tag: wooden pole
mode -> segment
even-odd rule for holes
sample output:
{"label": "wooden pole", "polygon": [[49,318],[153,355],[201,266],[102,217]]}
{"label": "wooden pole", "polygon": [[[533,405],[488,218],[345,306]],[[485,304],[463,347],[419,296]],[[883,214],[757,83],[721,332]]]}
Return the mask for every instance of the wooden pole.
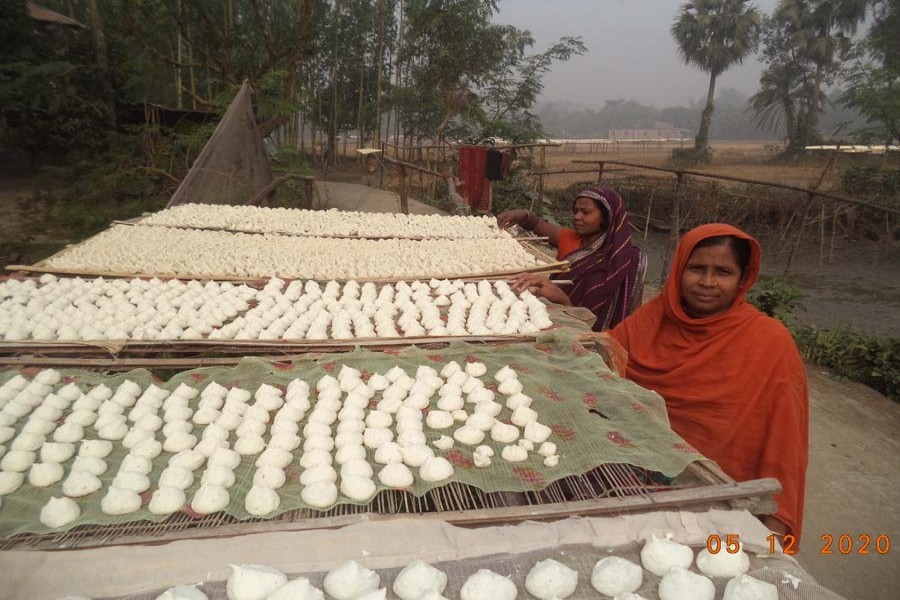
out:
{"label": "wooden pole", "polygon": [[597,181],[598,185],[601,184],[604,173],[605,162],[599,162],[598,165],[598,177]]}
{"label": "wooden pole", "polygon": [[408,203],[408,192],[407,171],[405,166],[399,165],[398,167],[400,179],[399,180],[399,193],[401,214],[409,214]]}
{"label": "wooden pole", "polygon": [[666,281],[668,273],[668,262],[670,253],[673,257],[678,245],[681,225],[680,220],[680,197],[685,175],[682,171],[675,174],[677,178],[673,200],[673,204],[670,236],[667,244],[662,267],[661,278],[662,284]]}
{"label": "wooden pole", "polygon": [[815,193],[811,191],[807,193],[807,199],[803,207],[796,236],[790,253],[787,260],[783,274],[783,278],[787,279],[790,269],[801,242],[803,231],[806,225],[809,210],[815,199]]}
{"label": "wooden pole", "polygon": [[819,265],[820,266],[824,266],[825,243],[826,223],[825,225],[826,217],[826,211],[825,202],[820,202],[820,224]]}
{"label": "wooden pole", "polygon": [[654,194],[652,188],[649,201],[647,214],[645,222],[645,226],[644,230],[643,239],[646,240],[648,236],[649,226],[651,218],[651,214],[653,205]]}

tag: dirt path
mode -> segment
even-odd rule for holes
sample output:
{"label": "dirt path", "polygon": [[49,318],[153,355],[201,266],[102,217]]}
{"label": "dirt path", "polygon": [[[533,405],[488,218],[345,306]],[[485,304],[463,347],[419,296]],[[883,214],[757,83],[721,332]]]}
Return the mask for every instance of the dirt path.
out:
{"label": "dirt path", "polygon": [[[900,405],[863,385],[836,380],[822,368],[810,364],[807,368],[810,386],[810,459],[807,476],[804,535],[797,558],[822,585],[851,599],[896,600],[900,586],[900,447]],[[880,534],[888,535],[893,545],[889,554],[882,556],[870,548],[871,555],[857,555],[860,535],[869,534],[873,541]],[[838,537],[845,534],[851,536],[854,543],[852,555],[842,555],[838,549]],[[822,554],[822,535],[834,536],[833,555]]]}
{"label": "dirt path", "polygon": [[[334,208],[346,211],[384,212],[400,212],[399,196],[391,191],[349,183],[325,181],[317,181],[316,184],[320,201],[324,204],[323,208]],[[429,205],[410,198],[408,202],[410,214],[444,214],[441,210]]]}

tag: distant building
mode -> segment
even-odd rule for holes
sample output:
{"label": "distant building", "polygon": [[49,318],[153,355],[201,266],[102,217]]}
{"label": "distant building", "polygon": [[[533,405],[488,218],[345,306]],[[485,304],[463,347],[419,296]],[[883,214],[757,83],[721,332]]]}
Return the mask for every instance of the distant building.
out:
{"label": "distant building", "polygon": [[656,127],[658,128],[636,129],[619,129],[609,130],[608,138],[612,140],[656,140],[681,139],[689,137],[689,131],[673,127]]}

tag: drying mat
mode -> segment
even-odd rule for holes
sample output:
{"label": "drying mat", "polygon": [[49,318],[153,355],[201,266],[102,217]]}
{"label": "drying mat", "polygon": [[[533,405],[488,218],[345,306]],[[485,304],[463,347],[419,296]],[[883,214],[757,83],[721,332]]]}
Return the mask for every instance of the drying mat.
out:
{"label": "drying mat", "polygon": [[[705,513],[663,512],[613,518],[574,518],[554,523],[532,523],[468,530],[437,522],[408,520],[391,523],[364,523],[337,530],[251,535],[228,539],[184,541],[157,547],[137,546],[78,551],[0,553],[0,565],[9,576],[8,596],[44,600],[75,593],[92,594],[96,599],[151,600],[171,585],[199,583],[212,600],[225,600],[224,585],[231,564],[257,563],[276,567],[293,576],[306,576],[320,589],[326,572],[351,558],[378,572],[390,598],[397,598],[389,588],[401,567],[419,558],[446,572],[450,581],[444,596],[456,599],[464,579],[482,567],[511,578],[516,584],[521,598],[532,598],[523,587],[528,570],[539,560],[553,558],[579,572],[579,585],[572,599],[603,598],[590,585],[590,573],[597,560],[614,554],[640,564],[639,552],[643,538],[670,533],[674,539],[700,550],[710,534],[738,534],[751,557],[750,575],[777,586],[781,600],[841,600],[840,596],[820,587],[791,557],[767,554],[766,528],[746,512],[713,510]],[[659,578],[646,571],[640,593],[649,600],[656,600]],[[84,577],[85,564],[106,567]],[[721,598],[726,579],[716,578],[717,598]]]}
{"label": "drying mat", "polygon": [[[438,278],[496,277],[528,272],[552,273],[568,270],[568,263],[555,261],[529,243],[509,238],[466,240],[406,240],[394,239],[372,240],[324,238],[304,238],[271,234],[248,234],[201,230],[188,230],[159,227],[115,225],[108,229],[33,266],[9,265],[7,270],[109,276],[167,277],[226,280],[240,280],[271,276],[289,279],[354,279],[358,281],[391,281]],[[361,278],[352,273],[347,277],[335,277],[336,269],[359,269],[361,262],[358,256],[363,245],[371,247],[375,254],[395,258],[390,264],[380,263],[381,272]],[[392,270],[408,256],[431,255],[435,257],[421,272],[396,273]],[[308,266],[309,259],[328,249],[331,262],[339,255],[342,265],[331,264],[313,269]],[[458,266],[459,256],[466,256],[465,250],[474,257],[507,257],[505,261]],[[118,255],[110,256],[103,253],[104,244],[117,244]],[[234,269],[222,273],[221,263],[227,257],[234,259]],[[193,233],[192,243],[187,244],[185,233]]]}
{"label": "drying mat", "polygon": [[[445,345],[454,341],[477,343],[509,343],[535,340],[538,334],[516,334],[518,335],[463,336],[332,339],[323,340],[309,339],[253,340],[246,339],[158,340],[135,340],[45,341],[28,341],[8,342],[0,340],[0,356],[20,355],[26,353],[38,353],[42,356],[144,356],[150,354],[202,354],[206,356],[222,354],[239,354],[248,355],[346,351],[359,347],[378,348],[414,345]],[[574,333],[590,334],[596,316],[586,308],[547,304],[547,310],[553,325],[543,333],[564,329]],[[234,318],[245,316],[247,311],[243,311]],[[223,326],[235,320],[230,318]]]}
{"label": "drying mat", "polygon": [[[360,239],[402,238],[407,239],[479,239],[512,237],[508,232],[498,227],[496,219],[470,216],[448,215],[406,215],[398,213],[380,213],[334,210],[329,211],[289,208],[274,208],[240,205],[207,205],[192,203],[164,209],[144,216],[129,223],[145,226],[156,226],[249,233],[272,233],[282,235]],[[470,233],[457,236],[436,234],[430,223],[440,221],[464,224],[470,229]],[[419,233],[404,235],[372,230],[371,221],[386,226],[410,224]],[[341,216],[342,224],[330,228],[318,223],[323,215]],[[207,224],[201,224],[193,211],[206,211]]]}
{"label": "drying mat", "polygon": [[[488,366],[487,383],[502,366],[509,365],[518,372],[526,394],[532,396],[541,421],[553,428],[550,440],[557,444],[561,459],[557,468],[545,467],[539,454],[532,452],[525,462],[509,463],[499,458],[502,447],[487,436],[485,442],[496,450],[490,468],[474,468],[472,449],[460,444],[442,454],[455,464],[455,473],[450,481],[469,485],[485,492],[526,492],[539,490],[564,477],[583,474],[602,464],[627,464],[674,477],[702,456],[669,429],[664,402],[659,396],[613,374],[599,354],[587,350],[571,336],[558,331],[533,344],[516,344],[489,350],[461,342],[444,349],[426,352],[414,347],[390,353],[375,353],[362,349],[350,353],[320,357],[314,355],[288,363],[276,363],[247,357],[235,368],[212,367],[180,372],[162,386],[171,390],[183,382],[201,389],[211,381],[255,391],[260,384],[283,385],[298,377],[313,384],[326,374],[337,374],[343,364],[371,373],[383,373],[396,364],[413,374],[420,364],[438,368],[450,361],[481,360]],[[80,518],[59,530],[50,530],[38,521],[39,510],[51,497],[61,495],[62,481],[41,490],[28,485],[5,497],[0,514],[0,535],[6,537],[26,532],[49,534],[88,524],[114,525],[144,520],[156,523],[166,520],[145,508],[154,487],[145,494],[144,508],[127,516],[108,516],[99,509],[104,489],[77,500],[82,512]],[[236,483],[230,488],[231,502],[225,513],[239,520],[251,519],[244,507],[244,498],[252,482],[255,457],[246,457],[235,471]],[[136,370],[110,377],[90,372],[63,370],[65,380],[84,385],[104,383],[113,389],[127,378],[146,387],[155,380],[148,370]],[[288,483],[278,491],[282,501],[277,514],[307,507],[299,496],[302,489],[297,479],[303,470],[296,466],[302,451],[297,448],[293,465],[288,468]],[[107,459],[109,469],[100,477],[106,487],[112,481],[127,450],[119,444]],[[417,497],[448,482],[430,483],[417,479],[411,492]],[[165,467],[168,453],[154,460],[150,481],[155,482]],[[424,430],[429,443],[452,430]],[[187,492],[188,500],[199,487],[199,471]],[[16,374],[9,370],[0,377],[0,384]],[[504,406],[500,419],[509,419],[510,411]],[[88,427],[86,437],[97,437],[93,427]],[[340,495],[339,502],[353,503]]]}

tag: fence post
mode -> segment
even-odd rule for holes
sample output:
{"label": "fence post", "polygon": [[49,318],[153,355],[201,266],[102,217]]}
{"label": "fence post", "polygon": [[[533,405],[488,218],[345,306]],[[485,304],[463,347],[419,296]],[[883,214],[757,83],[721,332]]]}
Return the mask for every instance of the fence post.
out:
{"label": "fence post", "polygon": [[599,162],[598,165],[598,179],[597,181],[598,185],[601,184],[604,173],[605,162]]}
{"label": "fence post", "polygon": [[406,168],[402,165],[398,165],[399,174],[400,178],[399,183],[399,193],[401,213],[409,215],[408,202],[408,190],[407,173]]}
{"label": "fence post", "polygon": [[670,236],[666,246],[661,275],[661,282],[665,283],[668,272],[668,264],[670,253],[673,257],[679,243],[681,223],[680,220],[680,204],[681,191],[685,176],[683,172],[679,171],[676,174],[676,183],[673,201],[672,216]]}
{"label": "fence post", "polygon": [[799,248],[801,242],[802,236],[808,217],[809,210],[815,198],[815,192],[809,191],[807,194],[807,199],[802,209],[798,229],[793,246],[787,260],[783,274],[783,278],[787,279],[792,263]]}

